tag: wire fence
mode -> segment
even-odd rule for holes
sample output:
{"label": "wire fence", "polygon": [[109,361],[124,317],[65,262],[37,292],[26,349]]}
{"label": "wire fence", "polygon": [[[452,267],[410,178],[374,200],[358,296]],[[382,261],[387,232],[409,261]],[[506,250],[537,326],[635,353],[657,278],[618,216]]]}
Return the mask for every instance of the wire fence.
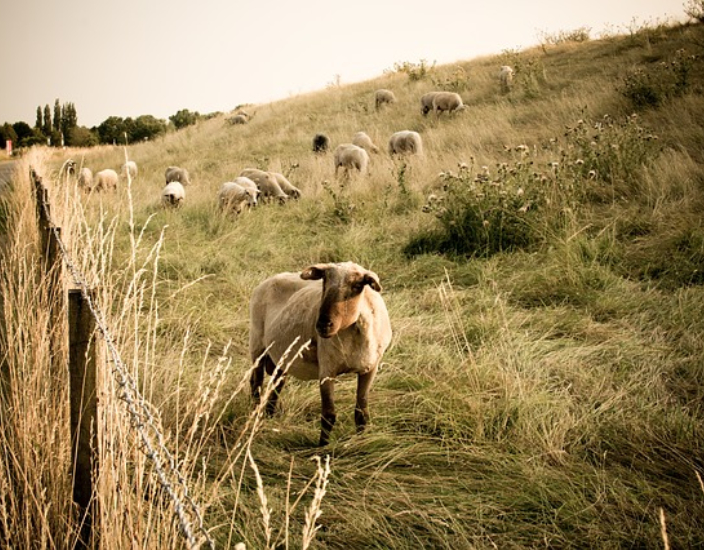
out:
{"label": "wire fence", "polygon": [[156,424],[155,419],[121,357],[109,328],[102,310],[92,297],[86,279],[73,261],[67,247],[61,238],[61,231],[51,218],[47,190],[38,174],[31,168],[30,175],[37,189],[38,212],[57,246],[62,260],[69,272],[74,283],[78,288],[102,336],[112,363],[111,373],[115,380],[118,390],[117,398],[124,403],[129,416],[130,422],[140,441],[142,450],[152,463],[161,487],[171,500],[181,535],[186,539],[189,548],[199,548],[205,544],[212,549],[216,548],[214,541],[204,526],[203,517],[198,506],[190,492],[186,480],[177,468],[177,461],[164,442],[164,437]]}

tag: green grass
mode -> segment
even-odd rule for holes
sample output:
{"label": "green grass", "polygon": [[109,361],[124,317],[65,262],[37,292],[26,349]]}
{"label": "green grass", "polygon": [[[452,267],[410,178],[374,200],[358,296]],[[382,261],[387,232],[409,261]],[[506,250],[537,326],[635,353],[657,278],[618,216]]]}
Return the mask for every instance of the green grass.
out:
{"label": "green grass", "polygon": [[[222,547],[244,540],[250,548],[305,546],[301,534],[319,470],[312,456],[329,454],[331,467],[312,548],[650,548],[664,546],[660,513],[672,548],[704,545],[703,437],[704,309],[704,199],[704,66],[695,58],[686,87],[645,110],[622,93],[625,74],[636,66],[662,80],[659,64],[704,41],[703,25],[638,30],[635,34],[511,53],[525,71],[508,94],[501,94],[494,73],[506,56],[487,57],[430,69],[427,78],[412,80],[402,72],[248,109],[256,114],[248,125],[233,126],[216,117],[149,143],[58,153],[36,150],[22,162],[38,164],[54,183],[51,202],[80,265],[100,288],[125,357],[159,416],[168,444],[176,448],[212,535]],[[282,395],[283,410],[272,419],[252,420],[248,395],[248,297],[256,284],[275,272],[301,269],[313,262],[352,260],[379,273],[395,334],[370,396],[372,422],[364,436],[354,436],[354,378],[343,378],[336,387],[338,421],[327,449],[315,448],[320,423],[317,384],[289,380]],[[2,258],[16,275],[3,277],[3,368],[11,380],[32,379],[28,402],[6,389],[2,417],[4,454],[0,462],[0,540],[43,540],[31,547],[65,548],[69,448],[60,419],[25,414],[38,399],[60,412],[66,395],[46,380],[47,351],[40,309],[25,322],[37,328],[18,331],[16,311],[27,308],[36,289],[27,262],[35,236],[26,182],[17,186],[5,234],[26,247],[9,247]],[[180,547],[169,511],[148,489],[150,466],[135,446],[118,403],[111,403],[110,428],[120,452],[107,484],[122,487],[117,503],[109,486],[100,496],[109,511],[104,519],[111,549],[145,540],[154,520],[164,539],[143,544],[150,547]],[[285,172],[305,196],[295,203],[261,206],[233,220],[219,215],[215,199],[218,187],[248,166]],[[482,227],[486,211],[519,214],[522,203],[505,203],[501,190],[522,188],[520,196],[540,196],[530,219],[530,241],[480,252],[477,247],[438,247],[460,223]],[[95,170],[122,165],[126,154],[141,167],[138,179],[115,196],[83,196],[56,177],[68,154]],[[365,130],[383,152],[373,156],[369,176],[336,181],[331,155],[316,156],[310,151],[314,134],[325,131],[335,145]],[[436,82],[450,82],[466,74],[465,112],[436,119],[420,116],[418,98]],[[193,181],[180,211],[165,211],[158,205],[164,170],[170,163],[187,167]],[[398,162],[385,154],[387,137],[402,128],[421,132],[426,155]],[[373,106],[374,89],[392,88],[399,102],[376,113]],[[456,210],[443,214],[422,212],[430,194],[447,199]],[[477,177],[485,165],[495,186],[490,205]],[[516,168],[518,145],[529,147],[531,169]],[[427,248],[407,254],[408,245],[424,237]],[[458,175],[460,162],[474,166],[471,178]],[[52,432],[57,451],[44,456]],[[262,481],[258,479],[243,449],[251,453]],[[262,490],[270,513],[262,514]],[[478,204],[477,217],[463,217]]]}

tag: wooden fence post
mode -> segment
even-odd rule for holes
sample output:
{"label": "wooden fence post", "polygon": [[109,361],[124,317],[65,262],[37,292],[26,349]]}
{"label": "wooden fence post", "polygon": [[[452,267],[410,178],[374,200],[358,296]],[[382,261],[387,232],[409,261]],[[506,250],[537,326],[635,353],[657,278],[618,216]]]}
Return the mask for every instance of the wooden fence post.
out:
{"label": "wooden fence post", "polygon": [[[93,480],[98,478],[99,467],[98,438],[102,428],[99,423],[101,417],[97,411],[100,404],[98,397],[102,394],[100,387],[104,370],[104,356],[99,333],[96,329],[96,321],[81,291],[71,289],[68,294],[70,402],[70,414],[72,441],[73,487],[73,499],[79,508],[79,520],[82,527],[76,548],[96,548],[100,532],[98,502],[95,496]],[[88,294],[92,301],[96,292],[90,289]]]}

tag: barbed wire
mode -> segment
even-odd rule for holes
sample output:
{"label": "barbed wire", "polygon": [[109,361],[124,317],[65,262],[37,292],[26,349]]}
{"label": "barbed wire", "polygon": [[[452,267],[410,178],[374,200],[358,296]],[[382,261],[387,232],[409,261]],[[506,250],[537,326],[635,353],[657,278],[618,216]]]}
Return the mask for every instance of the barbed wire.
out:
{"label": "barbed wire", "polygon": [[[205,528],[202,515],[196,502],[190,494],[186,480],[177,468],[177,461],[164,443],[164,437],[155,424],[154,418],[120,356],[101,309],[91,297],[86,279],[73,262],[66,246],[61,238],[59,229],[50,217],[49,204],[37,197],[47,221],[61,252],[62,258],[91,313],[110,353],[114,366],[112,370],[119,388],[118,398],[125,402],[131,423],[141,439],[145,454],[152,462],[160,483],[173,503],[175,515],[178,519],[181,533],[186,539],[190,548],[199,548],[205,541],[211,549],[215,549],[215,543]],[[184,504],[174,488],[163,466],[164,456],[168,469],[175,478],[181,489],[188,508],[197,521],[199,530],[205,540],[197,541],[192,529]],[[36,184],[46,189],[36,172],[31,169],[31,175]],[[153,443],[150,431],[156,439],[156,444]]]}

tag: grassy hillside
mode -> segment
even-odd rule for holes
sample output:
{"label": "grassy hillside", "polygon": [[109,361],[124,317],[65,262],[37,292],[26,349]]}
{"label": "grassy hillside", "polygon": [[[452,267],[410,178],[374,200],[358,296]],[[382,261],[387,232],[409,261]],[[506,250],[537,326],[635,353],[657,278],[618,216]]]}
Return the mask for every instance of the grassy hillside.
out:
{"label": "grassy hillside", "polygon": [[[423,76],[415,63],[373,80],[246,108],[253,120],[237,127],[220,116],[148,143],[57,153],[35,149],[23,158],[21,175],[34,165],[52,185],[53,213],[79,267],[98,289],[124,360],[145,395],[203,513],[207,529],[222,548],[244,540],[249,548],[308,547],[317,508],[321,507],[312,548],[612,548],[695,547],[704,545],[703,379],[704,375],[704,63],[700,57],[704,26],[644,28],[634,34],[578,43],[568,42],[432,68]],[[316,448],[320,403],[316,384],[289,380],[282,395],[283,411],[271,419],[249,414],[248,301],[253,286],[275,272],[300,270],[311,263],[352,260],[379,273],[395,334],[370,396],[372,422],[364,436],[354,436],[354,378],[343,378],[336,386],[338,421],[328,448]],[[68,548],[70,489],[64,374],[50,372],[45,313],[36,304],[48,298],[34,275],[36,238],[29,182],[22,176],[5,204],[2,292],[3,392],[0,486],[0,539],[39,548]],[[106,547],[178,547],[183,543],[120,401],[108,394],[104,480],[99,494]],[[300,201],[260,206],[232,220],[217,211],[217,188],[248,166],[283,172],[304,192]],[[335,179],[332,154],[315,155],[310,148],[315,132],[326,132],[334,146],[365,130],[379,147],[368,175]],[[114,194],[83,195],[59,169],[69,156],[96,171],[134,159],[141,169],[137,179]],[[186,166],[193,181],[180,211],[163,210],[158,202],[166,166]],[[461,114],[422,117],[418,108],[421,94],[439,88],[459,91],[468,107]],[[389,135],[405,128],[421,133],[425,155],[394,160],[385,151]],[[501,94],[495,74],[502,63],[517,67],[512,90]],[[376,112],[372,92],[381,87],[393,89],[399,101]],[[330,456],[330,476],[315,459]]]}

